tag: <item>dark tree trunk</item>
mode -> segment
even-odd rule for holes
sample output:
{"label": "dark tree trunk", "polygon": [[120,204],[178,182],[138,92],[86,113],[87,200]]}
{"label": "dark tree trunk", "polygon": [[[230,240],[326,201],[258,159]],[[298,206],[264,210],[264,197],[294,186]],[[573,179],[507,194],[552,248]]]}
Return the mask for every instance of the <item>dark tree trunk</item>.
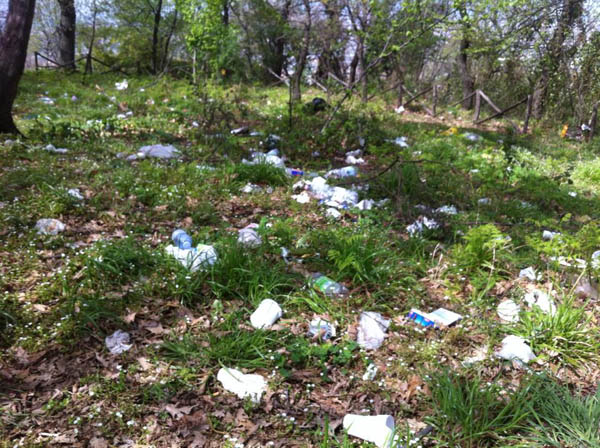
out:
{"label": "dark tree trunk", "polygon": [[12,108],[17,92],[18,84],[24,69],[28,45],[35,7],[35,0],[10,0],[7,17],[3,29],[0,33],[0,133],[18,133],[12,117]]}
{"label": "dark tree trunk", "polygon": [[58,35],[58,45],[59,61],[65,68],[73,70],[75,69],[75,53],[76,19],[76,11],[74,3],[74,0],[58,0],[60,11],[60,22],[57,29]]}
{"label": "dark tree trunk", "polygon": [[[273,65],[271,69],[277,76],[281,77],[284,69],[285,61],[285,54],[284,54],[286,42],[286,39],[282,32],[282,35],[278,36],[275,41],[275,47],[274,52]],[[281,12],[281,19],[282,23],[288,23],[289,17],[289,12],[291,4],[291,0],[286,0],[284,3],[283,8]]]}
{"label": "dark tree trunk", "polygon": [[361,86],[361,101],[364,103],[368,102],[368,81],[367,64],[364,46],[363,42],[359,46],[359,64],[361,72],[361,76],[360,80]]}
{"label": "dark tree trunk", "polygon": [[161,66],[166,68],[168,63],[168,60],[169,48],[171,40],[177,26],[178,14],[177,9],[174,14],[173,21],[172,21],[170,29],[166,39],[165,42],[164,52]]}
{"label": "dark tree trunk", "polygon": [[356,73],[358,65],[359,60],[358,53],[358,49],[357,49],[350,64],[350,68],[348,78],[348,85],[352,85],[355,83],[356,77]]}
{"label": "dark tree trunk", "polygon": [[158,53],[159,49],[159,34],[160,24],[162,13],[162,0],[158,0],[157,6],[154,12],[154,24],[153,28],[152,51],[152,69],[154,74],[158,73],[159,69],[159,57]]}
{"label": "dark tree trunk", "polygon": [[467,2],[466,2],[460,6],[460,15],[462,22],[462,34],[460,44],[459,52],[457,56],[457,64],[462,86],[462,94],[463,98],[468,98],[462,104],[463,108],[467,110],[473,109],[474,105],[473,96],[471,96],[474,91],[475,84],[469,66],[469,55],[468,51],[471,44],[471,40],[470,36],[471,32],[471,24],[466,7]]}
{"label": "dark tree trunk", "polygon": [[223,0],[222,20],[223,25],[226,27],[229,25],[229,0]]}
{"label": "dark tree trunk", "polygon": [[95,41],[96,25],[97,9],[96,0],[93,0],[92,6],[93,10],[92,27],[92,31],[89,46],[88,53],[86,57],[85,74],[89,74],[93,73],[93,65],[92,60],[94,41]]}

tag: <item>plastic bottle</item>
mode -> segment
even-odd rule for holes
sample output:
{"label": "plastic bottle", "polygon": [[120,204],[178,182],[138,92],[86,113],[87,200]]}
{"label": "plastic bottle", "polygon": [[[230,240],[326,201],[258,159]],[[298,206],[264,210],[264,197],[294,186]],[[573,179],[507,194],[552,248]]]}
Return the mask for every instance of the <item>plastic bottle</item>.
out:
{"label": "plastic bottle", "polygon": [[176,229],[172,234],[172,240],[177,247],[184,250],[192,248],[192,239],[185,231],[181,229]]}
{"label": "plastic bottle", "polygon": [[316,289],[321,292],[325,295],[331,297],[340,297],[348,295],[349,293],[348,289],[343,285],[334,281],[320,273],[312,273],[313,284]]}

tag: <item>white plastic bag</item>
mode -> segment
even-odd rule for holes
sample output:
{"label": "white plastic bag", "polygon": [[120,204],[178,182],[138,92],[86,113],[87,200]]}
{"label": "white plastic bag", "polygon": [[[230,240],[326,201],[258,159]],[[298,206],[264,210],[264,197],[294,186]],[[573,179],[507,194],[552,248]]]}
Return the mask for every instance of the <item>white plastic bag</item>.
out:
{"label": "white plastic bag", "polygon": [[380,313],[372,312],[362,312],[360,318],[357,337],[357,342],[361,348],[369,350],[374,350],[379,348],[382,344],[385,337],[385,334],[390,323],[390,321],[384,318]]}

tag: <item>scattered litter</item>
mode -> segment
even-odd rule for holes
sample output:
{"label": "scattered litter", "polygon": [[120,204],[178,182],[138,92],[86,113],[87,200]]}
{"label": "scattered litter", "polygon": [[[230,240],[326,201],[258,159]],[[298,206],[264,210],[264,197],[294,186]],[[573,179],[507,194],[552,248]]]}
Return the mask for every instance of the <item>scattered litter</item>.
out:
{"label": "scattered litter", "polygon": [[530,266],[530,267],[520,270],[519,277],[520,278],[526,278],[530,280],[531,281],[536,281],[541,279],[541,274],[537,274],[534,268]]}
{"label": "scattered litter", "polygon": [[263,329],[271,327],[283,314],[281,307],[273,299],[265,299],[260,304],[258,308],[251,314],[250,320],[253,327],[257,329]]}
{"label": "scattered litter", "polygon": [[554,239],[556,237],[560,235],[560,232],[553,232],[548,230],[544,230],[542,234],[542,239],[546,241],[550,241]]}
{"label": "scattered litter", "polygon": [[379,448],[388,448],[392,445],[395,425],[393,417],[389,415],[366,416],[353,414],[346,414],[343,420],[343,428],[347,430],[348,435],[356,437],[375,444]]}
{"label": "scattered litter", "polygon": [[262,192],[263,190],[264,189],[260,186],[255,184],[249,183],[248,183],[240,190],[244,193],[255,193]]}
{"label": "scattered litter", "polygon": [[194,272],[201,268],[205,268],[210,265],[213,265],[217,260],[217,253],[213,246],[200,244],[194,248],[186,249],[180,249],[179,247],[172,245],[167,246],[165,250],[167,254],[172,256],[178,260],[181,264],[192,272]]}
{"label": "scattered litter", "polygon": [[375,204],[375,201],[367,199],[366,200],[362,200],[357,204],[357,208],[360,210],[371,210]]}
{"label": "scattered litter", "polygon": [[256,247],[262,245],[262,240],[260,236],[255,229],[259,228],[258,224],[253,223],[238,231],[238,243],[244,246],[249,247]]}
{"label": "scattered litter", "polygon": [[281,255],[283,259],[286,264],[291,262],[289,255],[290,254],[288,249],[284,247],[281,247]]}
{"label": "scattered litter", "polygon": [[[281,137],[277,135],[273,134],[269,134],[271,135],[268,135],[264,143],[266,148],[270,149],[274,149],[279,145],[281,141]],[[249,135],[253,136],[256,134],[260,135],[262,134],[254,132]]]}
{"label": "scattered litter", "polygon": [[43,148],[46,151],[52,152],[60,154],[64,154],[68,152],[68,149],[64,148],[57,148],[53,145],[52,144],[48,144],[47,146]]}
{"label": "scattered litter", "polygon": [[46,97],[41,97],[40,100],[43,103],[49,105],[54,105],[54,100],[52,98]]}
{"label": "scattered litter", "polygon": [[384,319],[380,313],[372,312],[362,312],[360,318],[357,337],[357,342],[361,348],[369,350],[374,350],[379,348],[382,344],[385,337],[385,333],[391,321]]}
{"label": "scattered litter", "polygon": [[480,135],[479,135],[472,133],[469,132],[464,134],[463,133],[463,137],[467,139],[468,141],[473,142],[477,142],[483,139],[482,138]]}
{"label": "scattered litter", "polygon": [[310,195],[311,196],[321,201],[325,205],[329,207],[340,208],[347,208],[355,205],[358,201],[358,193],[342,187],[332,187],[327,184],[327,180],[322,177],[318,176],[309,181],[303,180],[294,184],[294,190],[305,189],[307,194],[305,194],[291,196],[299,202],[302,201],[309,202]]}
{"label": "scattered litter", "polygon": [[569,192],[568,194],[569,196],[574,198],[577,197],[577,193],[575,192]]}
{"label": "scattered litter", "polygon": [[49,235],[56,235],[59,233],[64,231],[66,227],[60,220],[48,218],[38,220],[35,226],[38,234]]}
{"label": "scattered litter", "polygon": [[201,164],[197,165],[197,169],[201,171],[215,171],[215,168],[211,166],[207,165],[199,165]]}
{"label": "scattered litter", "polygon": [[303,204],[309,203],[311,198],[310,198],[309,194],[305,191],[304,191],[301,193],[296,195],[292,195],[292,198],[298,202],[298,203]]}
{"label": "scattered litter", "polygon": [[340,218],[342,214],[335,208],[331,207],[326,210],[325,215],[329,218],[335,219],[339,219]]}
{"label": "scattered litter", "polygon": [[362,377],[363,381],[373,381],[377,373],[378,369],[378,367],[374,364],[372,363],[368,365],[366,370]]}
{"label": "scattered litter", "polygon": [[406,136],[405,138],[403,135],[402,137],[398,137],[395,139],[388,139],[387,141],[395,144],[398,146],[405,148],[407,148],[409,147]]}
{"label": "scattered litter", "polygon": [[320,273],[313,273],[312,276],[312,281],[314,288],[321,292],[326,296],[331,297],[340,297],[347,296],[349,293],[348,289],[343,285],[334,281]]}
{"label": "scattered litter", "polygon": [[[346,153],[346,157],[347,156],[359,157],[360,156],[363,154],[363,150],[361,149],[355,149],[357,150],[349,151]],[[360,145],[363,146],[365,145]]]}
{"label": "scattered litter", "polygon": [[412,224],[406,227],[406,229],[410,236],[415,236],[420,235],[426,230],[434,230],[439,228],[439,224],[433,219],[428,218],[424,216],[421,216]]}
{"label": "scattered litter", "polygon": [[416,309],[411,309],[408,314],[407,317],[423,327],[435,327],[435,322],[426,315],[428,314]]}
{"label": "scattered litter", "polygon": [[67,194],[77,200],[84,200],[84,196],[83,196],[78,188],[72,188],[67,191]]}
{"label": "scattered litter", "polygon": [[132,346],[132,344],[129,344],[130,340],[130,336],[128,333],[121,330],[117,330],[111,335],[106,337],[105,342],[106,346],[111,354],[121,354],[124,352],[129,350]]}
{"label": "scattered litter", "polygon": [[363,164],[366,162],[365,161],[362,157],[358,157],[358,158],[352,155],[347,155],[345,160],[345,164],[346,163],[350,165],[358,165]]}
{"label": "scattered litter", "polygon": [[125,90],[128,88],[128,82],[125,78],[122,82],[119,82],[115,83],[115,88],[120,91]]}
{"label": "scattered litter", "polygon": [[186,233],[183,229],[176,229],[172,234],[171,238],[175,245],[180,249],[185,249],[183,250],[191,249],[193,244],[191,236]]}
{"label": "scattered litter", "polygon": [[75,95],[74,94],[71,98],[71,101],[76,102],[78,99],[79,98]]}
{"label": "scattered litter", "polygon": [[178,157],[180,154],[178,150],[172,145],[166,145],[157,144],[153,145],[149,145],[141,147],[138,152],[135,156],[135,158],[128,157],[128,160],[134,160],[138,158],[152,157],[162,159],[168,159]]}
{"label": "scattered litter", "polygon": [[478,204],[481,205],[489,205],[491,203],[491,199],[486,197],[487,198],[481,198],[478,200]]}
{"label": "scattered litter", "polygon": [[299,169],[287,168],[286,169],[286,173],[290,176],[302,176],[304,175],[304,171]]}
{"label": "scattered litter", "polygon": [[317,158],[320,157],[320,152],[318,151],[313,151],[311,154],[311,155],[313,158]]}
{"label": "scattered litter", "polygon": [[405,112],[405,108],[401,105],[397,107],[394,110],[396,114],[403,114],[401,113]]}
{"label": "scattered litter", "polygon": [[345,167],[331,170],[326,173],[324,177],[327,178],[331,177],[336,179],[348,177],[354,177],[358,175],[358,169],[353,166],[347,166]]}
{"label": "scattered litter", "polygon": [[501,320],[512,323],[515,323],[519,321],[520,306],[512,300],[507,299],[499,303],[497,309],[497,313]]}
{"label": "scattered litter", "polygon": [[237,128],[230,131],[231,135],[237,136],[241,135],[245,135],[249,134],[250,131],[248,127],[246,126],[242,126],[244,127]]}
{"label": "scattered litter", "polygon": [[285,165],[283,161],[279,156],[266,154],[259,152],[253,152],[251,155],[251,159],[250,161],[246,159],[242,159],[242,163],[249,165],[266,164],[276,166],[274,167],[285,169]]}
{"label": "scattered litter", "polygon": [[456,215],[459,213],[458,212],[457,208],[453,205],[445,205],[436,209],[435,212],[438,213],[449,215]]}
{"label": "scattered litter", "polygon": [[501,350],[495,354],[501,358],[506,360],[515,361],[519,364],[528,363],[536,358],[536,357],[529,346],[523,338],[513,335],[510,335],[503,338]]}
{"label": "scattered litter", "polygon": [[262,395],[267,389],[267,384],[265,380],[261,375],[255,374],[244,374],[239,370],[232,368],[221,368],[217,375],[217,380],[220,381],[224,389],[235,394],[241,399],[250,398],[251,401],[255,403],[259,403]]}
{"label": "scattered litter", "polygon": [[575,289],[575,294],[581,298],[590,298],[596,300],[600,299],[600,295],[597,288],[597,283],[593,281],[591,282],[587,276],[584,276],[579,279]]}
{"label": "scattered litter", "polygon": [[532,307],[537,306],[544,312],[553,315],[556,313],[556,306],[553,300],[546,292],[536,289],[527,293],[526,292],[524,299],[527,304]]}
{"label": "scattered litter", "polygon": [[269,150],[266,154],[268,156],[280,156],[280,152],[279,149],[275,149],[277,148]]}
{"label": "scattered litter", "polygon": [[463,318],[461,315],[452,311],[448,310],[444,308],[439,308],[432,312],[427,314],[428,317],[439,325],[447,327],[452,325]]}
{"label": "scattered litter", "polygon": [[312,337],[316,337],[318,336],[321,340],[326,341],[336,336],[336,329],[334,325],[323,319],[319,318],[314,318],[309,324],[309,335]]}

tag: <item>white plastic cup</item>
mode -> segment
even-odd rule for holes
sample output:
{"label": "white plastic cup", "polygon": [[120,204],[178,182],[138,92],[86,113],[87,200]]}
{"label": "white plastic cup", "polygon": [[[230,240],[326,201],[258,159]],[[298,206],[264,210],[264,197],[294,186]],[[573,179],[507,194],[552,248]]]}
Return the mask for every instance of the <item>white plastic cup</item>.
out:
{"label": "white plastic cup", "polygon": [[353,414],[347,414],[343,420],[343,427],[347,430],[348,434],[376,444],[380,448],[389,448],[393,440],[394,426],[395,426],[394,419],[391,415],[387,415],[365,416]]}
{"label": "white plastic cup", "polygon": [[251,314],[250,320],[253,327],[257,329],[262,329],[271,327],[282,315],[282,309],[273,299],[265,299],[260,304],[258,308]]}

